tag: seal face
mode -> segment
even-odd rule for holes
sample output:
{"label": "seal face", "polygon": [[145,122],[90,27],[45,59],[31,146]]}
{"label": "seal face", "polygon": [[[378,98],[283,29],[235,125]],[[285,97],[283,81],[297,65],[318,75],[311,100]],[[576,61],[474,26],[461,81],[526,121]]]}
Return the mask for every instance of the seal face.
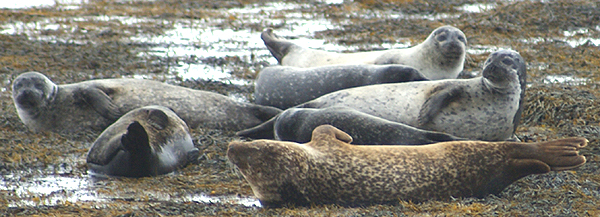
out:
{"label": "seal face", "polygon": [[349,107],[364,113],[423,129],[447,133],[456,136],[471,139],[493,141],[506,140],[512,137],[518,124],[523,105],[526,75],[525,63],[520,55],[516,51],[502,50],[491,54],[484,66],[483,77],[468,79],[451,79],[436,81],[426,81],[390,84],[380,84],[346,89],[327,94],[298,106],[300,108],[323,108],[337,106]]}
{"label": "seal face", "polygon": [[106,129],[96,140],[88,152],[87,161],[90,172],[113,176],[139,177],[160,175],[171,172],[196,160],[200,153],[194,146],[186,124],[170,109],[160,106],[149,106],[131,110]]}
{"label": "seal face", "polygon": [[268,140],[257,140],[250,142],[231,141],[227,154],[228,158],[238,168],[250,185],[255,195],[264,207],[277,207],[286,205],[307,206],[315,204],[336,204],[346,206],[359,206],[373,204],[396,203],[400,200],[409,200],[415,202],[430,200],[448,200],[454,197],[481,197],[491,194],[497,194],[514,181],[531,174],[539,174],[576,168],[585,163],[585,156],[579,155],[578,150],[588,144],[585,138],[572,138],[536,143],[467,141],[445,142],[421,146],[368,146],[350,145],[351,137],[342,131],[330,126],[325,125],[315,128],[311,142],[305,144]]}
{"label": "seal face", "polygon": [[[278,115],[275,120],[272,130],[263,129],[257,132],[265,131],[271,134],[260,135],[246,134],[244,131],[238,132],[238,135],[254,138],[263,138],[272,139],[273,137],[278,140],[300,142],[300,143],[309,142],[311,138],[313,129],[321,125],[331,125],[351,135],[353,139],[353,144],[366,145],[420,145],[446,141],[464,140],[464,139],[443,133],[423,130],[403,124],[386,120],[381,118],[363,113],[350,108],[342,107],[331,107],[322,109],[302,108],[293,108],[287,109]],[[270,123],[257,126],[257,128],[268,127]],[[249,132],[255,132],[255,130]]]}
{"label": "seal face", "polygon": [[457,78],[459,73],[463,70],[466,54],[467,38],[461,30],[451,26],[443,26],[434,30],[422,43],[412,47],[403,49],[393,49],[381,51],[360,52],[352,53],[341,53],[329,52],[301,47],[287,40],[280,38],[273,34],[272,29],[267,29],[260,36],[271,53],[278,61],[281,65],[301,67],[313,67],[326,65],[347,64],[401,64],[410,66],[415,68],[429,79],[433,80],[446,79],[453,79]]}
{"label": "seal face", "polygon": [[264,68],[259,74],[255,84],[255,101],[257,104],[276,107],[281,109],[285,109],[311,100],[328,93],[343,89],[374,84],[429,80],[425,76],[414,68],[402,65],[336,65],[334,66],[326,66],[307,68],[303,68],[287,66],[272,66]]}
{"label": "seal face", "polygon": [[55,84],[43,74],[36,72],[27,72],[18,76],[13,83],[13,99],[20,118],[27,127],[33,131],[75,132],[88,129],[100,131],[115,121],[123,114],[136,108],[151,105],[162,105],[173,109],[191,128],[202,127],[232,130],[239,130],[257,125],[281,112],[278,108],[270,107],[238,102],[219,94],[206,91],[191,89],[150,80],[132,79],[100,79],[71,84],[59,85]]}

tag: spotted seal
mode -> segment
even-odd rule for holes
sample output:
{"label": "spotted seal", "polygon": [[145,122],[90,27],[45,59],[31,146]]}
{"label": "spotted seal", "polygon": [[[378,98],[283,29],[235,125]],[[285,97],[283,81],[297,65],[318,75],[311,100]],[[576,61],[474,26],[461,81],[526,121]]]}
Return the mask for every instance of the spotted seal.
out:
{"label": "spotted seal", "polygon": [[453,79],[458,77],[459,73],[463,70],[466,53],[467,40],[465,35],[460,29],[450,26],[443,26],[436,29],[428,36],[426,40],[419,44],[410,48],[363,52],[349,53],[341,53],[329,52],[302,47],[282,38],[278,37],[274,34],[272,29],[265,30],[260,36],[268,49],[281,65],[301,67],[311,67],[338,64],[401,64],[411,66],[415,68],[431,80],[448,79]]}
{"label": "spotted seal", "polygon": [[[349,107],[364,113],[427,130],[443,132],[456,136],[469,139],[492,141],[516,139],[513,135],[519,123],[524,102],[524,95],[526,88],[526,70],[525,61],[516,51],[506,50],[500,50],[491,54],[484,64],[482,76],[470,79],[448,79],[444,80],[372,85],[346,89],[330,93],[295,107],[302,108],[323,108],[337,106]],[[265,125],[274,123],[275,117],[259,126],[242,131],[249,134],[260,134]]]}
{"label": "spotted seal", "polygon": [[136,177],[153,176],[169,173],[196,160],[199,155],[198,149],[194,147],[187,125],[170,109],[160,106],[147,106],[132,110],[124,115],[103,131],[92,145],[87,156],[87,165],[91,172],[105,175],[116,176]]}
{"label": "spotted seal", "polygon": [[353,139],[353,144],[366,145],[420,145],[446,141],[466,140],[448,134],[437,132],[423,130],[400,123],[390,121],[374,116],[363,113],[350,108],[342,107],[329,107],[320,109],[306,108],[290,108],[285,110],[276,117],[274,124],[267,124],[262,126],[267,127],[272,127],[272,130],[265,129],[260,131],[266,133],[262,135],[247,134],[242,131],[238,132],[238,135],[254,138],[270,139],[274,138],[278,140],[300,142],[300,143],[309,142],[311,138],[313,130],[318,126],[327,124],[335,127],[351,135]]}
{"label": "spotted seal", "polygon": [[243,175],[250,185],[255,195],[264,207],[277,207],[288,204],[303,206],[323,204],[337,204],[345,206],[358,206],[374,204],[396,203],[400,200],[419,202],[427,200],[447,200],[458,197],[481,197],[491,194],[497,194],[513,182],[528,175],[572,169],[580,166],[586,162],[586,158],[577,151],[588,144],[586,138],[570,138],[538,143],[468,141],[444,142],[420,146],[370,146],[350,145],[352,138],[347,134],[331,126],[323,125],[314,130],[311,142],[304,144],[270,140],[257,140],[250,142],[233,141],[229,145],[227,156]]}
{"label": "spotted seal", "polygon": [[161,105],[174,109],[179,116],[192,128],[201,127],[235,130],[247,128],[261,123],[282,111],[276,108],[239,102],[222,95],[206,91],[191,89],[150,80],[136,79],[99,79],[70,84],[57,85],[40,72],[28,72],[20,75],[13,82],[13,100],[20,118],[27,127],[33,131],[75,132],[86,129],[101,131],[116,120],[123,114],[133,109],[149,105]]}
{"label": "spotted seal", "polygon": [[341,65],[304,68],[285,66],[273,66],[267,67],[261,70],[255,84],[255,103],[285,109],[311,100],[328,93],[343,89],[374,84],[387,83],[392,83],[427,80],[423,74],[411,67],[400,65],[366,65]]}

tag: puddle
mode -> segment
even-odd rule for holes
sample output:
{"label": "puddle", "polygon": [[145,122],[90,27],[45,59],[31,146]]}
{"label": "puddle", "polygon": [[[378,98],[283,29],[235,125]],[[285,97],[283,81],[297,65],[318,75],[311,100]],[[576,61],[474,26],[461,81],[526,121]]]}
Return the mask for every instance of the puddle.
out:
{"label": "puddle", "polygon": [[581,85],[586,85],[589,81],[589,79],[585,78],[580,78],[568,75],[547,75],[543,80],[544,85],[545,84],[564,84],[576,86]]}
{"label": "puddle", "polygon": [[482,4],[466,4],[459,7],[457,7],[457,9],[467,13],[479,13],[493,9],[496,7],[496,4],[486,4],[480,3]]}
{"label": "puddle", "polygon": [[[14,201],[8,201],[7,207],[34,206],[38,206],[42,205],[49,206],[53,206],[67,203],[88,202],[97,202],[101,203],[124,198],[114,197],[105,193],[98,193],[99,189],[107,190],[103,186],[107,183],[100,183],[97,188],[93,177],[72,177],[56,175],[46,176],[42,177],[26,178],[22,176],[6,175],[0,182],[0,190],[16,197]],[[237,195],[212,196],[205,194],[192,194],[177,198],[163,193],[144,192],[155,197],[160,201],[189,202],[209,203],[232,204],[237,204],[249,207],[261,207],[260,201],[253,197],[244,197]],[[107,181],[112,182],[117,182],[120,180],[115,179]],[[114,195],[121,195],[117,193]]]}
{"label": "puddle", "polygon": [[51,7],[57,5],[59,9],[77,9],[81,3],[82,4],[88,2],[88,0],[29,0],[23,1],[25,0],[17,1],[5,0],[0,2],[0,8],[11,9],[22,9],[34,7]]}

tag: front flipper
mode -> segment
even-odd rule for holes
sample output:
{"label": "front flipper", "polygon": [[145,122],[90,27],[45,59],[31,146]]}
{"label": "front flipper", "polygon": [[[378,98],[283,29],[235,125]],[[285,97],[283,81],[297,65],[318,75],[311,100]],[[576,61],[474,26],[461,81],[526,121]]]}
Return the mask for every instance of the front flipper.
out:
{"label": "front flipper", "polygon": [[98,88],[86,88],[81,90],[83,100],[89,105],[97,112],[103,117],[107,119],[112,121],[116,121],[120,116],[121,118],[122,113],[116,105],[112,101],[112,100],[105,92]]}
{"label": "front flipper", "polygon": [[461,98],[464,92],[464,88],[461,86],[451,86],[451,84],[447,84],[445,85],[436,87],[432,92],[428,98],[423,105],[419,113],[418,123],[420,127],[424,126],[433,120],[439,113],[442,109],[446,107],[451,103]]}
{"label": "front flipper", "polygon": [[146,131],[142,125],[139,122],[135,121],[129,125],[127,129],[127,133],[121,137],[121,143],[124,149],[132,154],[143,154],[151,152],[148,135]]}
{"label": "front flipper", "polygon": [[162,111],[160,110],[150,110],[149,114],[148,115],[148,123],[158,130],[162,130],[166,128],[168,126],[169,120],[168,116]]}

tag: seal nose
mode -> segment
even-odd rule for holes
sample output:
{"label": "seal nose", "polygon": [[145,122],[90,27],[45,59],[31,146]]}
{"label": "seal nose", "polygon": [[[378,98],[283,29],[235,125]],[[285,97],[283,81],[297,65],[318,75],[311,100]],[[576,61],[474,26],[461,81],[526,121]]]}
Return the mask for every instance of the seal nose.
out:
{"label": "seal nose", "polygon": [[29,108],[38,106],[40,101],[39,98],[41,98],[39,92],[31,89],[25,89],[27,90],[22,90],[15,98],[18,104]]}

